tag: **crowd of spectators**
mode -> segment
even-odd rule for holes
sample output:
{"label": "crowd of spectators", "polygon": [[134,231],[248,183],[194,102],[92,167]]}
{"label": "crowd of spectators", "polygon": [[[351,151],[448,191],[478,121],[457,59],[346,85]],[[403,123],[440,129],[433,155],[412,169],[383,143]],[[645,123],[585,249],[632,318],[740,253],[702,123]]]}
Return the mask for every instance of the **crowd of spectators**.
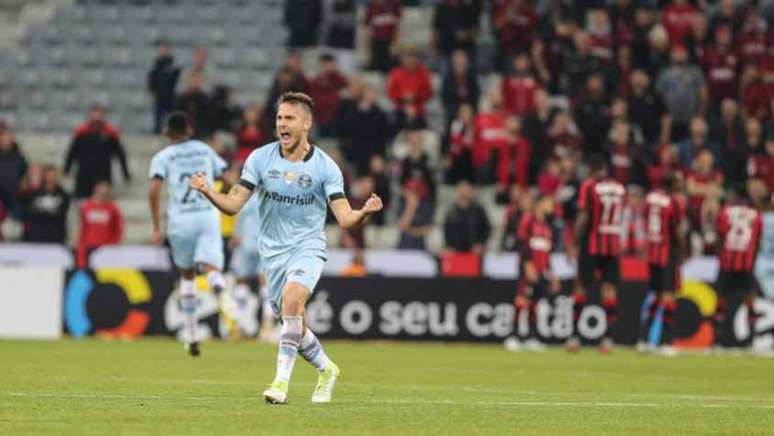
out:
{"label": "crowd of spectators", "polygon": [[[728,187],[744,183],[755,206],[770,210],[774,191],[774,25],[755,1],[645,1],[625,0],[584,2],[513,0],[440,0],[433,8],[432,37],[427,46],[398,46],[402,34],[413,30],[400,27],[405,7],[397,0],[368,0],[362,7],[363,23],[356,23],[359,1],[286,0],[284,14],[289,35],[287,60],[278,68],[264,101],[235,106],[229,88],[208,86],[218,80],[210,74],[206,47],[196,48],[190,66],[178,66],[169,45],[162,42],[148,79],[156,128],[166,112],[177,108],[188,113],[197,137],[210,142],[237,167],[252,150],[273,139],[274,100],[284,91],[304,91],[316,99],[314,136],[336,144],[331,154],[341,166],[354,202],[371,190],[380,194],[393,214],[374,217],[373,225],[395,225],[400,232],[397,249],[423,249],[440,211],[446,250],[479,253],[490,243],[512,251],[518,218],[538,194],[555,197],[557,233],[562,234],[574,218],[577,192],[589,155],[606,155],[611,175],[630,188],[626,207],[628,247],[636,251],[642,231],[639,213],[644,193],[657,186],[665,172],[679,173],[688,200],[690,220],[699,251],[708,250],[714,242],[713,219]],[[116,130],[106,123],[96,128],[93,121],[77,130],[65,170],[77,159],[125,160]],[[13,196],[26,181],[24,160],[9,134],[0,135],[0,196],[6,213],[22,213],[24,203]],[[482,206],[478,192],[491,192],[505,211],[503,240],[490,242],[492,211]],[[110,172],[77,176],[76,198],[88,197],[97,181],[111,179]],[[457,198],[450,210],[438,211],[439,184],[457,186]],[[359,66],[354,51],[358,29],[367,31],[369,59]],[[36,190],[41,195],[66,197],[52,180]],[[342,245],[363,248],[363,234],[345,234]],[[440,101],[441,123],[428,118],[428,101]],[[381,89],[361,77],[364,70],[383,76]],[[304,68],[304,52],[318,53],[316,68]],[[495,43],[494,54],[481,49],[487,30]],[[221,133],[232,135],[234,147],[225,147],[217,137]],[[99,153],[76,151],[99,139]],[[436,151],[428,132],[441,139]],[[78,139],[87,132],[95,133],[96,139]],[[46,181],[57,174],[47,171]]]}

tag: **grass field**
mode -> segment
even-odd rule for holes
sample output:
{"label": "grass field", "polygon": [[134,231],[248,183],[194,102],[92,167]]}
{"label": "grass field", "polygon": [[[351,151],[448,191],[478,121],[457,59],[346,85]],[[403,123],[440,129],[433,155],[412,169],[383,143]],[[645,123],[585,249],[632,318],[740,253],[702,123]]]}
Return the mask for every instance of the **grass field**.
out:
{"label": "grass field", "polygon": [[308,364],[298,360],[287,406],[268,406],[259,395],[274,373],[275,347],[266,344],[213,342],[204,344],[202,358],[191,360],[179,344],[165,338],[127,343],[92,340],[48,342],[0,342],[0,435],[169,434],[193,435],[248,434],[387,434],[391,435],[444,434],[774,434],[774,360],[748,356],[681,356],[674,358],[643,356],[621,349],[606,357],[588,349],[575,356],[556,350],[538,354],[510,354],[495,346],[329,342],[324,345],[343,371],[331,405],[314,405],[308,400],[317,376]]}

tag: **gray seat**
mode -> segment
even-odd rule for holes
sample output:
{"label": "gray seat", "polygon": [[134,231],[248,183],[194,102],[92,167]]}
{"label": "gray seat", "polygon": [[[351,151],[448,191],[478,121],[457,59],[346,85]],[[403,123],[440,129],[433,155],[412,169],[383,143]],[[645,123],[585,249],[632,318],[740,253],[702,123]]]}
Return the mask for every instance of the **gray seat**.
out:
{"label": "gray seat", "polygon": [[38,87],[41,80],[42,74],[37,68],[31,67],[27,67],[29,68],[20,69],[17,78],[17,83],[26,88],[33,88]]}

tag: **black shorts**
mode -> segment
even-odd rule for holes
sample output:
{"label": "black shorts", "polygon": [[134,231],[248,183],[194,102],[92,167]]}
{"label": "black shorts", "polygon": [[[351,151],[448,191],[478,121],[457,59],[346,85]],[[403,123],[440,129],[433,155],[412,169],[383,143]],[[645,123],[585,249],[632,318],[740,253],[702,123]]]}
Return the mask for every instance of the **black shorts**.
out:
{"label": "black shorts", "polygon": [[649,265],[650,275],[650,285],[651,289],[657,292],[671,291],[675,292],[679,290],[681,286],[680,279],[680,269],[678,263],[675,261],[671,260],[664,266],[652,264]]}
{"label": "black shorts", "polygon": [[726,271],[720,270],[718,276],[715,287],[717,293],[724,295],[729,295],[737,293],[746,294],[757,292],[757,282],[753,273],[746,271]]}
{"label": "black shorts", "polygon": [[586,251],[581,251],[578,261],[578,275],[580,282],[584,288],[588,288],[598,282],[618,284],[620,275],[619,272],[619,258],[612,256],[591,255]]}

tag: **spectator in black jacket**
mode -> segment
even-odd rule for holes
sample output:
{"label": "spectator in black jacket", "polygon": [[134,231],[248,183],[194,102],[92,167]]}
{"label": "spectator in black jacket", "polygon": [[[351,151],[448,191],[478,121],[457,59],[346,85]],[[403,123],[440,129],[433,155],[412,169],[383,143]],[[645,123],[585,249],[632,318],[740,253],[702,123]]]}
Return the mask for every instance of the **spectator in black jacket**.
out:
{"label": "spectator in black jacket", "polygon": [[208,137],[214,132],[214,120],[212,100],[209,96],[203,89],[203,77],[201,73],[195,72],[190,75],[187,89],[181,94],[177,96],[175,104],[175,110],[179,110],[185,112],[192,127],[193,131],[193,137],[197,139]]}
{"label": "spectator in black jacket", "polygon": [[118,158],[123,172],[124,180],[128,182],[131,178],[128,168],[126,155],[117,129],[104,119],[104,107],[99,104],[92,104],[89,119],[76,128],[66,158],[64,168],[65,174],[69,174],[74,164],[78,165],[75,194],[75,198],[86,198],[90,196],[95,185],[101,181],[113,182],[112,177],[112,158]]}
{"label": "spectator in black jacket", "polygon": [[154,101],[154,133],[160,133],[162,124],[167,115],[172,109],[174,103],[175,91],[180,75],[181,69],[176,65],[168,45],[164,42],[158,43],[158,51],[155,63],[148,75],[148,90],[152,94]]}
{"label": "spectator in black jacket", "polygon": [[356,69],[354,52],[355,44],[356,20],[357,7],[355,0],[332,0],[330,3],[330,9],[326,11],[326,21],[328,25],[326,40],[326,46],[334,50],[337,62],[342,72],[346,75],[352,74]]}
{"label": "spectator in black jacket", "polygon": [[305,48],[317,45],[318,39],[319,28],[322,21],[322,4],[321,0],[286,0],[284,10],[284,23],[290,33],[288,42],[288,46],[292,48]]}
{"label": "spectator in black jacket", "polygon": [[460,105],[464,103],[470,104],[473,108],[477,107],[480,93],[480,89],[475,71],[470,66],[467,54],[461,50],[457,50],[452,57],[451,63],[451,67],[444,76],[442,82],[442,100],[444,108],[446,124],[449,125],[453,119],[457,116]]}
{"label": "spectator in black jacket", "polygon": [[446,249],[458,252],[472,252],[476,254],[482,254],[486,246],[491,230],[490,222],[483,207],[473,199],[474,192],[471,184],[467,181],[462,181],[457,186],[457,200],[454,206],[447,212],[444,222],[444,233]]}
{"label": "spectator in black jacket", "polygon": [[10,127],[4,125],[0,125],[0,201],[3,205],[6,213],[16,213],[16,196],[19,190],[20,184],[27,171],[27,162],[18,145],[15,141]]}
{"label": "spectator in black jacket", "polygon": [[43,183],[41,187],[20,197],[20,202],[24,227],[23,241],[28,242],[51,243],[65,244],[67,238],[66,225],[67,212],[70,204],[70,197],[60,185],[59,172],[55,167],[49,166],[44,169]]}
{"label": "spectator in black jacket", "polygon": [[343,101],[339,111],[340,135],[343,149],[348,161],[354,165],[357,174],[362,175],[367,173],[371,158],[376,155],[385,156],[387,143],[389,135],[389,124],[387,115],[382,108],[378,105],[376,93],[372,88],[365,87],[356,98]]}
{"label": "spectator in black jacket", "polygon": [[381,226],[385,224],[385,216],[384,211],[388,209],[391,203],[392,196],[390,178],[387,171],[385,158],[381,155],[374,155],[371,159],[369,170],[369,176],[373,182],[373,192],[377,194],[382,200],[384,206],[383,210],[372,216],[371,223],[374,225]]}
{"label": "spectator in black jacket", "polygon": [[479,19],[482,8],[482,0],[442,0],[436,7],[433,20],[433,41],[435,48],[444,60],[448,60],[454,50],[459,49],[464,50],[471,58],[475,59],[474,53]]}

